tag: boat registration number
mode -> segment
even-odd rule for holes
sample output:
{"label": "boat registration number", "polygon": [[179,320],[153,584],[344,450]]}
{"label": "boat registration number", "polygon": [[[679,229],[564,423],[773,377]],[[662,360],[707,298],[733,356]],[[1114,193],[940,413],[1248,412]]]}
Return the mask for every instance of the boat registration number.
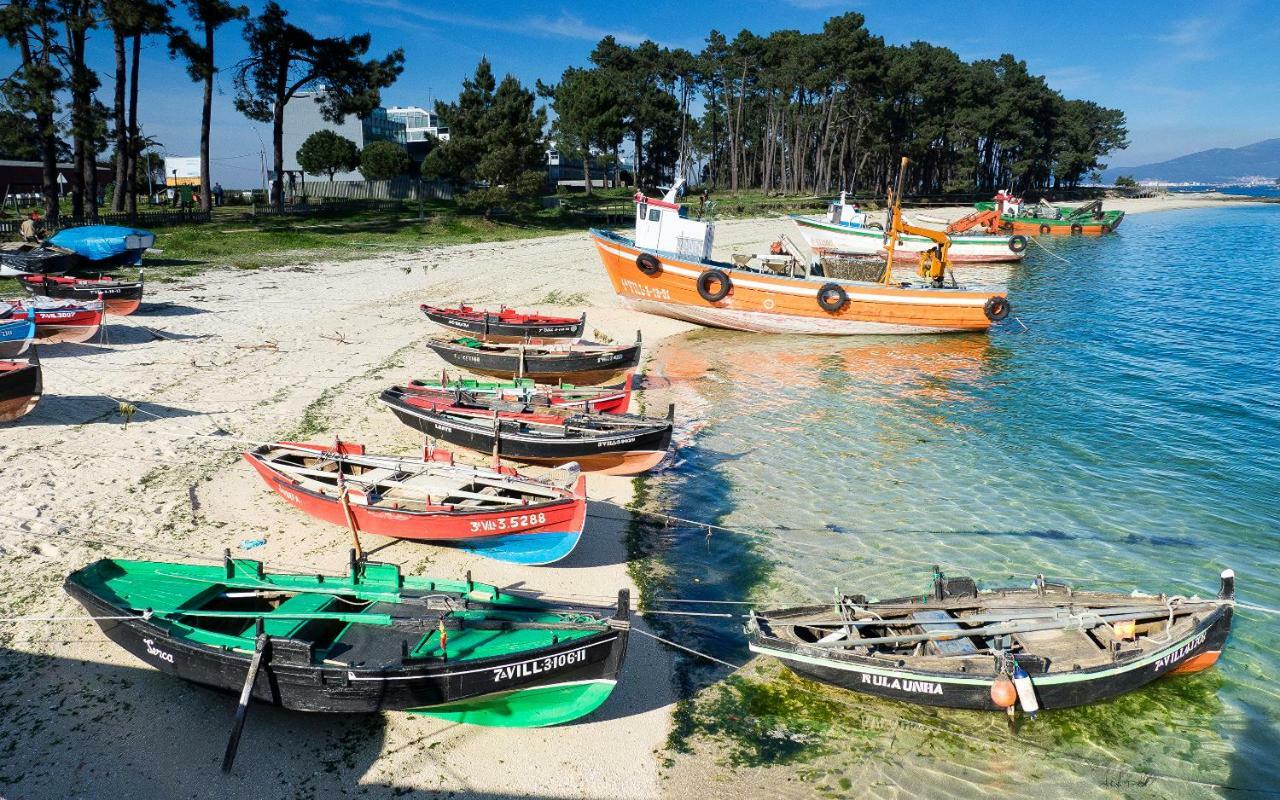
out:
{"label": "boat registration number", "polygon": [[546,513],[540,513],[515,515],[494,519],[474,521],[470,522],[470,529],[472,533],[488,531],[516,529],[537,525],[546,524]]}
{"label": "boat registration number", "polygon": [[586,649],[582,648],[571,652],[558,654],[541,659],[508,666],[500,667],[493,670],[495,683],[513,679],[529,677],[541,673],[562,669],[566,667],[586,660]]}
{"label": "boat registration number", "polygon": [[662,300],[671,300],[670,294],[669,290],[660,288],[644,286],[628,279],[621,279],[620,284],[627,293],[641,297]]}

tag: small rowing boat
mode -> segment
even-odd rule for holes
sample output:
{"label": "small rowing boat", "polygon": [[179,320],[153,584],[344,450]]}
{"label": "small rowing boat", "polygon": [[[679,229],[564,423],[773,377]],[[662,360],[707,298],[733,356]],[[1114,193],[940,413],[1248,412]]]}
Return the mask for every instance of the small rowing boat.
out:
{"label": "small rowing boat", "polygon": [[[819,256],[830,254],[862,256],[886,254],[886,236],[883,221],[873,221],[872,215],[846,200],[843,192],[839,199],[830,204],[828,213],[825,217],[792,215],[791,219],[810,249]],[[1025,237],[982,233],[950,236],[949,256],[952,262],[961,263],[1018,261],[1024,258],[1027,242]],[[900,233],[895,246],[898,253],[917,253],[935,248],[936,242],[922,235]]]}
{"label": "small rowing boat", "polygon": [[444,372],[439,383],[412,380],[406,389],[427,392],[444,392],[452,396],[454,392],[460,391],[479,396],[494,396],[504,400],[522,402],[536,406],[540,405],[616,414],[626,413],[629,407],[635,374],[628,372],[622,385],[604,386],[577,386],[573,384],[539,385],[529,378],[487,381],[461,378],[451,380]]}
{"label": "small rowing boat", "polygon": [[42,371],[36,351],[32,351],[30,358],[19,360],[0,360],[0,423],[12,422],[24,416],[35,408],[43,392]]}
{"label": "small rowing boat", "polygon": [[346,442],[329,445],[281,442],[263,445],[242,454],[245,459],[280,497],[309,515],[356,532],[462,547],[501,561],[533,565],[550,564],[569,555],[582,537],[586,512],[585,476],[579,476],[572,489],[521,476],[509,466],[494,470],[453,464],[452,454],[437,449],[425,451],[422,458],[367,455],[363,445]]}
{"label": "small rowing boat", "polygon": [[143,298],[144,280],[140,274],[138,281],[121,281],[116,276],[104,275],[96,278],[43,275],[22,276],[20,283],[31,296],[42,296],[60,300],[68,300],[85,303],[100,299],[105,303],[105,312],[110,315],[127,316],[137,311]]}
{"label": "small rowing boat", "polygon": [[1078,235],[1095,235],[1113,232],[1122,223],[1125,213],[1121,210],[1104,210],[1102,200],[1095,200],[1078,207],[1055,206],[1042,200],[1032,205],[1024,204],[1022,199],[1000,191],[993,200],[976,203],[975,207],[979,212],[994,211],[999,215],[1001,229],[1015,233],[1027,234]]}
{"label": "small rowing boat", "polygon": [[26,352],[35,336],[34,311],[27,309],[22,315],[15,315],[13,306],[0,301],[0,359],[10,359],[20,356]]}
{"label": "small rowing boat", "polygon": [[972,578],[946,578],[936,569],[929,593],[872,602],[862,595],[843,596],[835,605],[798,606],[754,614],[750,650],[775,657],[802,676],[859,692],[920,704],[982,710],[1013,710],[1015,702],[1028,712],[1077,706],[1104,700],[1138,688],[1165,675],[1198,672],[1217,662],[1230,632],[1234,602],[1234,572],[1224,570],[1216,599],[1084,591],[1038,579],[1031,587],[979,590]]}
{"label": "small rowing boat", "polygon": [[100,300],[83,302],[36,296],[23,300],[10,301],[13,315],[18,316],[31,312],[35,328],[35,344],[80,343],[89,341],[99,332],[104,316],[104,303]]}
{"label": "small rowing boat", "polygon": [[629,345],[613,345],[579,340],[567,343],[542,342],[537,340],[519,343],[488,343],[469,337],[454,339],[435,339],[428,341],[427,346],[449,364],[480,374],[503,378],[529,378],[536,382],[553,384],[568,381],[582,385],[600,384],[618,378],[638,365],[641,353],[641,338],[638,330],[635,342]]}
{"label": "small rowing boat", "polygon": [[522,312],[502,306],[498,311],[478,310],[464,304],[454,307],[439,307],[423,303],[419,308],[428,320],[446,329],[462,332],[478,340],[490,342],[520,342],[531,339],[548,340],[560,340],[577,339],[582,336],[585,324],[585,313],[578,318],[544,315],[533,312]]}
{"label": "small rowing boat", "polygon": [[584,470],[617,475],[635,475],[651,469],[661,462],[671,443],[674,407],[666,419],[620,414],[589,413],[553,407],[538,407],[459,392],[443,395],[395,386],[383,391],[379,398],[403,423],[431,437],[494,456],[532,464],[557,465],[575,462]]}
{"label": "small rowing boat", "polygon": [[[174,677],[218,690],[242,693],[241,723],[249,699],[295,711],[334,713],[411,712],[460,723],[507,727],[535,727],[569,722],[595,710],[608,698],[617,683],[630,631],[628,592],[620,591],[617,609],[557,605],[477,582],[402,575],[396,565],[353,560],[346,575],[269,573],[259,561],[226,557],[223,564],[206,565],[113,559],[99,560],[69,575],[63,588],[93,616],[106,637],[145,663]],[[237,732],[223,768],[229,768]]]}

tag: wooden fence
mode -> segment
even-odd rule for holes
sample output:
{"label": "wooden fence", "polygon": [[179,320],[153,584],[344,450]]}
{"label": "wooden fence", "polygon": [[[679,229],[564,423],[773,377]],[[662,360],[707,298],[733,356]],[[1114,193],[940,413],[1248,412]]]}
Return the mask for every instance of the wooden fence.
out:
{"label": "wooden fence", "polygon": [[335,181],[311,180],[296,188],[297,194],[305,197],[359,200],[402,200],[417,201],[421,197],[428,200],[453,200],[453,191],[449,184],[439,181],[428,181],[405,177],[376,181]]}
{"label": "wooden fence", "polygon": [[[146,229],[182,225],[204,224],[211,221],[211,212],[196,210],[170,209],[172,210],[139,211],[132,220],[126,212],[113,212],[99,213],[97,220],[60,215],[55,225],[45,222],[45,231],[50,234],[58,230],[96,224],[125,226]],[[21,218],[0,222],[0,234],[17,234],[22,221]]]}

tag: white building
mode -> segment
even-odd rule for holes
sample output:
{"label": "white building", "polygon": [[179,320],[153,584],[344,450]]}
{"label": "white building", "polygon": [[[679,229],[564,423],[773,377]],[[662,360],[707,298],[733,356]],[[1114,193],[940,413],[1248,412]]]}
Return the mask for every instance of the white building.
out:
{"label": "white building", "polygon": [[[389,141],[404,145],[406,141],[405,125],[392,117],[384,108],[375,108],[371,114],[363,118],[348,114],[340,125],[324,119],[320,111],[321,94],[317,92],[300,92],[285,107],[283,133],[284,170],[301,176],[302,168],[297,162],[296,153],[308,136],[319,130],[325,129],[330,130],[354,142],[360,150],[375,141]],[[334,177],[337,181],[363,180],[358,170],[345,173],[339,172]]]}
{"label": "white building", "polygon": [[385,110],[389,119],[403,123],[405,127],[406,142],[418,142],[427,141],[428,134],[442,141],[448,141],[450,137],[449,128],[441,125],[437,115],[420,107],[392,107]]}

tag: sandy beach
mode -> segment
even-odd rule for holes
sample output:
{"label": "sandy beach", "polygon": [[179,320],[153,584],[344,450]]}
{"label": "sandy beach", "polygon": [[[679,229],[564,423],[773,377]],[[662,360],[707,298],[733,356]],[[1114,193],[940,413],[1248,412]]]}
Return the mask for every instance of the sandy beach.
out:
{"label": "sandy beach", "polygon": [[[422,343],[439,332],[418,314],[417,303],[461,301],[588,313],[588,336],[629,342],[640,329],[648,349],[692,326],[621,309],[585,232],[499,244],[484,243],[249,271],[220,268],[177,283],[151,283],[140,315],[108,318],[104,343],[45,347],[45,396],[31,416],[0,430],[0,574],[9,590],[0,603],[0,616],[75,616],[84,613],[60,589],[65,574],[98,557],[217,558],[224,549],[278,566],[340,573],[346,563],[349,535],[286,507],[237,455],[247,443],[294,437],[362,441],[371,452],[412,453],[422,441],[375,402],[377,391],[397,381],[438,375],[444,365]],[[662,765],[674,698],[670,653],[645,636],[633,636],[619,689],[600,710],[575,724],[540,730],[479,728],[402,714],[334,718],[253,707],[233,776],[218,773],[235,700],[170,678],[138,662],[105,639],[90,621],[69,620],[0,625],[3,712],[0,719],[0,798],[125,797],[393,797],[419,791],[460,798],[651,798],[695,789],[696,774],[684,769],[678,782],[665,781]],[[551,567],[520,568],[452,550],[369,536],[365,544],[375,559],[397,563],[408,573],[456,577],[471,569],[477,580],[553,594],[609,598],[631,584],[624,541],[631,480],[591,475],[589,533],[572,557]],[[799,241],[783,218],[719,222],[716,256],[763,251],[781,231]],[[1159,198],[1105,202],[1130,213],[1249,203],[1211,195],[1170,195]],[[952,219],[967,209],[930,209],[929,214]],[[731,789],[715,782],[703,794],[718,797]],[[245,552],[241,543],[258,538],[267,543]],[[122,403],[137,409],[130,418],[120,413]]]}

